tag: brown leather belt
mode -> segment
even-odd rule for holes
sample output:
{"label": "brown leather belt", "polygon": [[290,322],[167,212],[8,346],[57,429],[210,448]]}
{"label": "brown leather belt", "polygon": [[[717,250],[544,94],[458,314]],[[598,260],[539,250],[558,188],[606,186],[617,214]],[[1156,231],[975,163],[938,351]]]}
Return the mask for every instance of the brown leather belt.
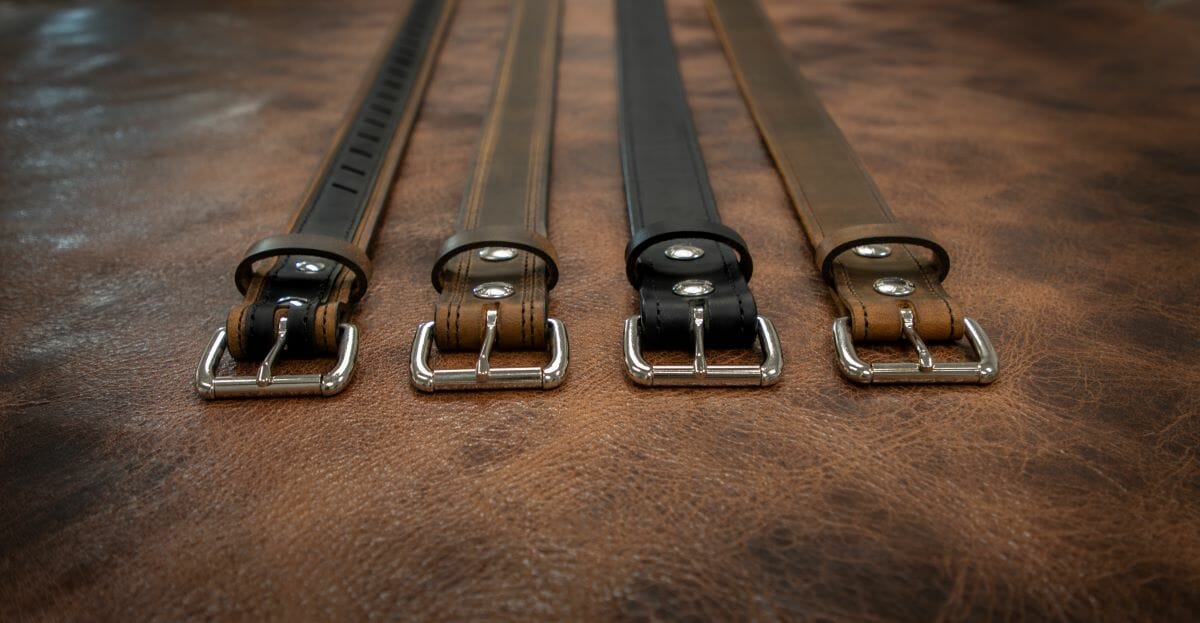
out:
{"label": "brown leather belt", "polygon": [[[393,30],[392,38],[376,59],[333,146],[293,220],[289,234],[262,239],[251,246],[235,272],[235,281],[246,300],[230,312],[226,325],[216,331],[197,368],[194,384],[203,398],[331,395],[340,392],[352,378],[357,347],[357,329],[345,320],[352,305],[365,295],[372,268],[367,254],[433,68],[436,55],[458,0],[412,0]],[[271,368],[283,353],[291,357],[337,356],[336,366],[325,374],[275,375]],[[216,370],[226,349],[238,361],[261,360],[257,376],[218,376]],[[255,272],[254,264],[265,259],[274,261],[265,271]]]}
{"label": "brown leather belt", "polygon": [[[897,222],[862,164],[805,79],[794,70],[767,16],[754,0],[707,0],[708,11],[745,99],[780,174],[814,250],[816,264],[845,315],[834,322],[835,345],[842,374],[859,383],[936,382],[991,383],[999,368],[995,352],[980,326],[962,313],[940,285],[949,270],[949,256],[942,246],[921,229]],[[853,341],[890,341],[907,339],[918,352],[918,363],[865,363],[856,353]],[[924,340],[957,340],[965,335],[978,356],[978,362],[934,362]]]}
{"label": "brown leather belt", "polygon": [[[558,281],[556,253],[547,236],[547,200],[560,14],[560,0],[515,0],[510,9],[510,22],[475,163],[462,201],[456,232],[442,246],[430,276],[439,295],[434,320],[419,325],[411,353],[411,379],[414,386],[423,391],[483,389],[554,388],[563,382],[568,360],[568,344],[564,323],[548,316],[548,293]],[[550,347],[550,359],[545,367],[491,368],[490,355],[493,348],[516,350],[544,349]],[[480,352],[475,369],[434,370],[428,362],[432,340],[441,351],[476,350]]]}

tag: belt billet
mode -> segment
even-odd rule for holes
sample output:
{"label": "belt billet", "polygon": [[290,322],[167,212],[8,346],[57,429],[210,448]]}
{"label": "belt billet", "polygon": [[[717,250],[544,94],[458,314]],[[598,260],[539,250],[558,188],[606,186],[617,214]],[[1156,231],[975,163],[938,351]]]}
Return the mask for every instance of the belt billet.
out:
{"label": "belt billet", "polygon": [[[858,383],[991,383],[998,373],[998,359],[984,331],[973,319],[964,316],[940,284],[949,270],[949,254],[930,235],[918,228],[897,222],[862,164],[805,79],[793,67],[767,16],[754,0],[706,0],[709,13],[749,109],[770,152],[814,250],[816,264],[844,313],[833,325],[837,361],[842,374]],[[856,353],[854,342],[903,340],[909,341],[917,353],[917,362],[866,363]],[[961,339],[964,335],[978,358],[973,362],[934,362],[925,341]]]}
{"label": "belt billet", "polygon": [[[620,106],[620,148],[631,234],[625,254],[627,279],[640,293],[641,311],[625,322],[624,347],[626,370],[634,382],[648,386],[766,386],[778,381],[782,367],[778,338],[771,321],[759,315],[748,284],[754,266],[746,243],[737,232],[720,222],[689,109],[662,0],[620,0],[616,1]],[[761,365],[707,365],[705,348],[751,348],[757,340],[764,356]],[[692,365],[652,365],[643,358],[642,348],[687,350],[693,353]]]}
{"label": "belt billet", "polygon": [[[358,344],[358,330],[346,320],[352,307],[366,292],[372,268],[367,253],[395,174],[457,0],[412,0],[374,64],[319,173],[312,182],[287,234],[267,238],[252,244],[235,272],[235,282],[246,299],[229,313],[226,325],[216,331],[196,368],[195,387],[202,398],[334,395],[351,381]],[[300,358],[336,355],[336,366],[322,374],[275,374],[273,367],[281,356]],[[216,369],[226,350],[238,361],[260,361],[257,376],[219,376]],[[255,263],[271,259],[265,271],[255,271]]]}
{"label": "belt billet", "polygon": [[[514,0],[510,7],[509,25],[475,162],[466,187],[455,233],[443,243],[431,274],[434,287],[440,293],[433,319],[418,326],[410,358],[411,383],[420,390],[551,389],[563,383],[568,363],[568,341],[564,323],[548,316],[548,294],[559,279],[555,249],[547,237],[547,200],[561,6],[559,0]],[[492,367],[492,349],[523,350],[549,350],[548,362],[542,367]],[[474,350],[479,353],[474,369],[433,369],[428,361],[434,342],[440,351]]]}

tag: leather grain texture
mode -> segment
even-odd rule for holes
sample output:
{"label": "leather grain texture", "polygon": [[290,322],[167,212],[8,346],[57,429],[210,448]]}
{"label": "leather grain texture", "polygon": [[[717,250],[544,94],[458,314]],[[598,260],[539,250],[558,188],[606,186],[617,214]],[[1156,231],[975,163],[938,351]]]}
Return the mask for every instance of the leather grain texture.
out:
{"label": "leather grain texture", "polygon": [[[622,262],[627,233],[617,148],[612,3],[596,0],[565,2],[549,222],[563,272],[549,311],[569,325],[573,358],[567,382],[555,392],[419,395],[406,380],[409,340],[430,313],[428,268],[451,228],[478,138],[506,20],[505,1],[463,0],[376,239],[372,287],[351,317],[363,334],[356,379],[336,398],[206,403],[194,397],[190,377],[204,344],[237,296],[231,274],[247,243],[278,232],[303,194],[395,9],[389,0],[307,0],[60,3],[34,0],[0,4],[0,263],[5,269],[0,356],[0,620],[520,619],[1194,620],[1200,612],[1200,443],[1196,249],[1200,247],[1200,2],[1151,13],[1143,2],[1110,0],[1042,2],[766,2],[767,12],[900,219],[935,232],[956,261],[946,285],[991,335],[1005,370],[991,387],[855,387],[831,366],[833,308],[798,221],[739,94],[700,0],[669,2],[685,83],[720,211],[755,250],[755,298],[779,331],[788,365],[781,384],[764,390],[640,390],[622,378],[620,323],[638,308]],[[493,365],[540,364],[541,353],[501,354]]]}

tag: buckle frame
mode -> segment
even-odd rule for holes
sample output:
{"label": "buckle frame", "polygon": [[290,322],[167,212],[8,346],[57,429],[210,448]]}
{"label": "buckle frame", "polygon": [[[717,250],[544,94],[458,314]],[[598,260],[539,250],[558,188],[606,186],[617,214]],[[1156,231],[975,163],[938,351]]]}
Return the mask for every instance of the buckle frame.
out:
{"label": "buckle frame", "polygon": [[997,354],[982,327],[971,318],[963,318],[965,335],[977,358],[975,362],[934,362],[928,348],[916,331],[914,315],[910,308],[902,307],[900,311],[904,338],[912,344],[918,355],[918,362],[902,362],[866,363],[859,358],[853,343],[849,317],[838,318],[832,325],[838,366],[843,376],[854,382],[862,384],[930,383],[990,384],[997,378],[999,370]]}
{"label": "buckle frame", "polygon": [[201,357],[196,369],[194,384],[199,397],[209,400],[227,398],[264,398],[313,395],[332,396],[342,391],[352,379],[358,347],[358,330],[353,324],[345,323],[339,324],[340,334],[337,361],[332,369],[322,374],[299,374],[275,375],[272,370],[274,363],[286,344],[287,330],[287,318],[283,315],[277,325],[277,339],[261,363],[256,376],[217,376],[216,369],[226,351],[227,343],[227,331],[224,325],[217,329]]}
{"label": "buckle frame", "polygon": [[708,365],[704,350],[704,307],[698,304],[692,307],[691,331],[693,335],[694,353],[692,365],[653,365],[646,362],[641,353],[641,331],[638,314],[627,318],[624,325],[624,357],[627,374],[635,384],[650,387],[711,386],[752,386],[765,387],[777,383],[782,373],[782,360],[778,336],[770,320],[762,316],[756,318],[758,340],[763,351],[763,362],[759,365]]}
{"label": "buckle frame", "polygon": [[490,356],[496,340],[498,321],[498,310],[488,309],[485,315],[485,332],[482,346],[474,369],[456,369],[434,370],[429,364],[434,321],[420,323],[414,337],[410,358],[410,379],[413,386],[423,392],[518,389],[554,389],[564,382],[569,360],[569,344],[564,322],[554,318],[548,318],[550,358],[544,367],[527,367],[493,368],[490,362]]}

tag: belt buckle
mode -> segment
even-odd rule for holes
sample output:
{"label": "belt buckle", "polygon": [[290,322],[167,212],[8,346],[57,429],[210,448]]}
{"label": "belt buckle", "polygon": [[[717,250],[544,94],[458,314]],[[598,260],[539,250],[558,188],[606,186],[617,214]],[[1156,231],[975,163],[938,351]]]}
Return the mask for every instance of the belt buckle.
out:
{"label": "belt buckle", "polygon": [[482,346],[474,369],[433,370],[428,363],[432,342],[433,320],[419,324],[412,346],[410,361],[411,382],[419,390],[429,392],[448,390],[530,389],[554,389],[563,383],[568,364],[569,348],[565,324],[556,318],[548,318],[550,355],[548,363],[543,367],[492,368],[490,364],[490,355],[496,339],[498,320],[498,310],[488,309],[485,315],[485,332]]}
{"label": "belt buckle", "polygon": [[782,359],[777,334],[771,321],[761,316],[756,317],[758,340],[763,351],[763,362],[759,365],[708,365],[704,350],[704,310],[702,305],[694,305],[692,309],[691,331],[693,335],[694,353],[692,365],[652,365],[645,361],[641,353],[641,333],[639,316],[635,315],[626,319],[624,329],[624,354],[626,370],[633,382],[645,386],[768,386],[778,382],[782,371]]}
{"label": "belt buckle", "polygon": [[842,374],[851,381],[864,384],[910,383],[965,383],[988,384],[994,381],[998,374],[998,358],[990,341],[979,324],[970,318],[963,318],[966,337],[977,358],[975,362],[934,362],[927,346],[915,330],[914,316],[911,308],[901,307],[900,311],[904,338],[913,345],[918,355],[918,362],[866,363],[858,357],[852,340],[849,317],[838,318],[832,325],[839,368]]}
{"label": "belt buckle", "polygon": [[278,397],[314,395],[331,396],[340,392],[349,384],[353,374],[358,346],[358,329],[353,325],[345,322],[339,325],[340,338],[336,365],[329,371],[322,374],[274,375],[271,368],[285,346],[287,333],[287,319],[285,315],[279,319],[276,330],[277,339],[260,365],[256,376],[217,376],[216,369],[225,353],[227,344],[227,332],[224,326],[218,328],[202,356],[195,372],[195,386],[200,397],[205,399]]}

